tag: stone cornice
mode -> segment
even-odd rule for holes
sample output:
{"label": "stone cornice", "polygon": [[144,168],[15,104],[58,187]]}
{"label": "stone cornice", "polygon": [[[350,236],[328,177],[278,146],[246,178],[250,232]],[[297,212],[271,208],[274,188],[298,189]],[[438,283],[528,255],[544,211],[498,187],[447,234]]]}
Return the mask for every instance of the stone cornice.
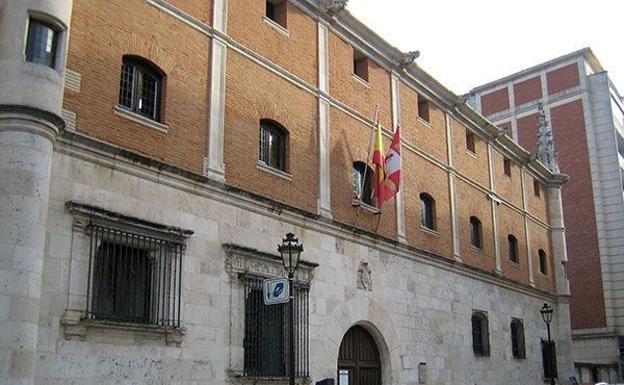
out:
{"label": "stone cornice", "polygon": [[[493,272],[484,271],[455,261],[449,258],[426,251],[379,235],[278,202],[199,176],[187,177],[190,173],[135,154],[130,158],[123,157],[121,152],[113,146],[71,132],[72,140],[67,140],[64,134],[60,139],[55,151],[106,167],[113,168],[119,172],[138,177],[192,194],[256,213],[303,228],[308,229],[366,246],[374,245],[380,252],[393,257],[403,258],[496,285],[504,288],[521,292],[536,298],[553,300],[556,294],[543,291],[526,284],[513,281],[499,276]],[[136,160],[143,157],[142,161]]]}

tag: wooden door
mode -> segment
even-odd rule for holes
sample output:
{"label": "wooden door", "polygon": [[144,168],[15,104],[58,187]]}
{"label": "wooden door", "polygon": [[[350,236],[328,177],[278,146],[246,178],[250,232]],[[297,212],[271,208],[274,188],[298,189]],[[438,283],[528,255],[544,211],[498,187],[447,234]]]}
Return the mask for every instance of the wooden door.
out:
{"label": "wooden door", "polygon": [[353,326],[344,336],[340,347],[338,361],[338,385],[381,385],[381,364],[378,349],[371,335],[362,326]]}

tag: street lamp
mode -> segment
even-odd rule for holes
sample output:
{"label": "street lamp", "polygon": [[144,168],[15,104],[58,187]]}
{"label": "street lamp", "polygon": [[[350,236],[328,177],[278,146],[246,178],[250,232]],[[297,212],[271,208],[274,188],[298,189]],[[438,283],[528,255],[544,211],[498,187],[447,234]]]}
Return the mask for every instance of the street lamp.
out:
{"label": "street lamp", "polygon": [[294,290],[293,285],[294,275],[297,269],[300,259],[300,255],[303,250],[303,245],[299,244],[298,240],[293,233],[287,233],[285,239],[282,240],[282,244],[278,246],[278,252],[280,253],[285,270],[288,274],[289,288],[289,313],[290,318],[289,343],[290,369],[289,371],[290,377],[289,385],[295,385],[295,364],[294,323]]}
{"label": "street lamp", "polygon": [[540,310],[543,319],[546,324],[547,328],[548,344],[548,358],[550,367],[551,377],[550,381],[551,385],[555,385],[555,377],[553,361],[554,358],[552,353],[553,353],[551,338],[550,329],[550,323],[552,322],[553,312],[553,308],[546,303],[545,302],[543,306]]}

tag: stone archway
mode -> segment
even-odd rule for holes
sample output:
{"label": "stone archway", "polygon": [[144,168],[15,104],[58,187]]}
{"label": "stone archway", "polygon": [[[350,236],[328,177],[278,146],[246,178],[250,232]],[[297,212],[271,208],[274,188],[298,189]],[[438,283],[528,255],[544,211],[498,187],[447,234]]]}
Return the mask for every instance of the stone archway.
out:
{"label": "stone archway", "polygon": [[340,346],[337,366],[338,370],[337,377],[338,381],[338,385],[381,385],[382,381],[382,365],[378,347],[372,335],[363,326],[355,325],[349,329],[343,338]]}

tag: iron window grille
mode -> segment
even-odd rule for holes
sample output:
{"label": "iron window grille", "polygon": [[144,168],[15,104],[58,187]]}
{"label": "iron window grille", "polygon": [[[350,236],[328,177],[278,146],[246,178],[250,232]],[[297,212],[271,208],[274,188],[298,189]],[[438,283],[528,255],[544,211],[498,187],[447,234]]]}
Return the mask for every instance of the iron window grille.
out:
{"label": "iron window grille", "polygon": [[181,324],[182,259],[185,248],[184,243],[177,239],[153,236],[126,229],[92,223],[87,227],[90,236],[89,277],[87,301],[87,319],[178,328]]}
{"label": "iron window grille", "polygon": [[487,315],[483,312],[477,311],[473,313],[471,318],[472,330],[472,335],[473,351],[475,355],[484,356],[490,356],[489,331],[488,320]]}
{"label": "iron window grille", "polygon": [[522,321],[518,319],[512,319],[510,327],[511,332],[512,352],[513,357],[520,359],[526,358],[525,345],[524,334],[524,330]]}
{"label": "iron window grille", "polygon": [[286,145],[287,137],[286,130],[281,127],[275,122],[268,120],[261,120],[259,134],[259,160],[268,166],[282,171],[286,171]]}
{"label": "iron window grille", "polygon": [[[255,378],[282,378],[289,377],[289,356],[288,352],[290,323],[287,303],[283,304],[265,305],[263,299],[262,283],[263,279],[257,276],[243,275],[245,315],[244,328],[244,376]],[[294,304],[295,318],[295,376],[299,378],[305,378],[309,376],[309,358],[308,288],[303,285],[295,284],[295,300]]]}
{"label": "iron window grille", "polygon": [[542,357],[544,376],[545,380],[546,379],[558,378],[557,369],[556,354],[556,350],[555,341],[549,341],[542,339],[541,342]]}
{"label": "iron window grille", "polygon": [[142,59],[130,56],[125,56],[122,63],[121,72],[120,84],[119,105],[131,111],[156,121],[160,121],[161,111],[161,104],[164,76],[162,72],[153,65]]}
{"label": "iron window grille", "polygon": [[435,202],[433,198],[429,195],[423,192],[420,196],[420,205],[421,225],[426,228],[434,231],[436,227],[435,222]]}
{"label": "iron window grille", "polygon": [[54,69],[56,65],[56,58],[59,32],[51,26],[43,22],[34,19],[30,19],[28,29],[26,49],[26,61],[43,65]]}

